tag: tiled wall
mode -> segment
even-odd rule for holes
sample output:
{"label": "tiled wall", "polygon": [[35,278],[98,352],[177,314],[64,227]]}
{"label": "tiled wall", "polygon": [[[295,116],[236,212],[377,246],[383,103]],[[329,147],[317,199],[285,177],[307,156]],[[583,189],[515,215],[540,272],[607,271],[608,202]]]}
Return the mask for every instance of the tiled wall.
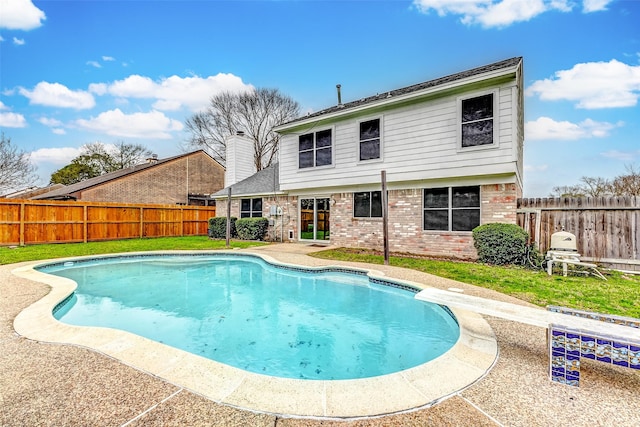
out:
{"label": "tiled wall", "polygon": [[[574,386],[579,386],[580,376],[580,359],[584,358],[628,368],[640,370],[640,342],[633,342],[613,336],[597,334],[582,330],[573,329],[560,325],[552,324],[549,328],[550,377],[552,381]],[[552,311],[614,323],[636,328],[640,328],[640,320],[618,316],[610,316],[602,314],[566,309],[558,307],[551,307]]]}

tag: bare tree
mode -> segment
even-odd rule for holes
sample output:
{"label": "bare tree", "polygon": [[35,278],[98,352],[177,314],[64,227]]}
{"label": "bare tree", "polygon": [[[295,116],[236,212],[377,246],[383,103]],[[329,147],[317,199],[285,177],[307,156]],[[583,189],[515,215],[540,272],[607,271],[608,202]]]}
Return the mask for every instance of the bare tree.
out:
{"label": "bare tree", "polygon": [[632,165],[625,165],[626,173],[616,177],[611,181],[601,177],[588,177],[584,176],[580,179],[580,183],[575,185],[554,187],[550,196],[553,197],[591,197],[614,196],[640,196],[640,170]]}
{"label": "bare tree", "polygon": [[122,169],[134,166],[143,163],[152,153],[150,149],[140,144],[127,144],[122,141],[115,144],[116,148],[110,153],[113,161],[114,170]]}
{"label": "bare tree", "polygon": [[568,186],[559,186],[553,187],[550,197],[585,197],[584,190],[580,185],[574,185]]}
{"label": "bare tree", "polygon": [[611,184],[613,196],[640,196],[640,170],[636,169],[633,165],[625,165],[626,174],[615,177]]}
{"label": "bare tree", "polygon": [[6,138],[3,132],[0,137],[0,193],[13,190],[32,185],[37,179],[35,173],[36,167],[30,161],[30,154],[12,145],[10,138]]}
{"label": "bare tree", "polygon": [[226,139],[238,131],[242,131],[254,141],[254,162],[257,170],[261,170],[275,162],[278,158],[279,140],[279,135],[273,131],[273,127],[298,117],[300,108],[298,103],[291,98],[281,93],[276,89],[260,88],[242,93],[236,93],[226,92],[213,96],[207,109],[195,114],[186,121],[185,126],[190,135],[190,144],[205,149],[224,166],[226,158]]}
{"label": "bare tree", "polygon": [[86,144],[82,147],[81,154],[72,160],[71,163],[52,173],[50,183],[60,183],[68,185],[118,170],[134,166],[143,162],[152,153],[149,149],[142,145],[136,144],[127,144],[121,141],[116,144],[114,149],[110,149],[101,142],[95,142]]}
{"label": "bare tree", "polygon": [[587,197],[599,197],[606,196],[611,194],[611,183],[607,180],[601,177],[585,177],[580,178],[581,184],[580,186]]}

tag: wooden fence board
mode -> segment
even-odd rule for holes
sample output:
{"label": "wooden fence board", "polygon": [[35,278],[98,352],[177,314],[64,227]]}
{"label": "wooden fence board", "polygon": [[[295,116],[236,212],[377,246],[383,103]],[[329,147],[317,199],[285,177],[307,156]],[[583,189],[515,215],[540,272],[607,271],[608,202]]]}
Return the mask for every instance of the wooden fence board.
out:
{"label": "wooden fence board", "polygon": [[576,235],[578,252],[584,257],[596,260],[604,259],[615,260],[637,261],[640,250],[640,197],[599,197],[597,198],[565,198],[519,199],[517,207],[517,223],[525,229],[539,250],[544,253],[549,249],[551,235],[562,229]]}
{"label": "wooden fence board", "polygon": [[51,201],[0,199],[0,245],[21,245],[45,243],[81,242],[146,237],[155,237],[193,235],[207,235],[208,219],[215,216],[215,206],[191,206],[107,203],[93,202]]}

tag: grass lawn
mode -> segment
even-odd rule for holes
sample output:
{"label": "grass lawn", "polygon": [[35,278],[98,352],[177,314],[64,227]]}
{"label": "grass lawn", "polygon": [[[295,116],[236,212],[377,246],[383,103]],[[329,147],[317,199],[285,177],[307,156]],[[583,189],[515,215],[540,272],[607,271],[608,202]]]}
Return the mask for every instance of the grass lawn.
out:
{"label": "grass lawn", "polygon": [[[390,256],[390,265],[412,269],[498,291],[541,306],[554,305],[640,318],[640,276],[623,274],[618,272],[605,272],[606,281],[593,276],[573,276],[563,277],[560,273],[549,277],[545,271],[513,267],[492,266],[474,263],[445,261],[399,256]],[[368,251],[343,248],[318,252],[311,255],[320,258],[376,264],[384,264],[383,256]]]}
{"label": "grass lawn", "polygon": [[[216,249],[226,249],[226,240],[211,240],[205,236],[189,236],[187,237],[174,237],[118,240],[98,242],[31,245],[12,249],[5,247],[0,247],[0,265],[28,261],[66,257],[126,252],[165,250],[193,250]],[[229,243],[231,248],[243,248],[262,245],[266,243],[233,240]]]}
{"label": "grass lawn", "polygon": [[[565,277],[558,275],[549,276],[544,272],[515,267],[491,266],[475,263],[434,260],[404,256],[391,256],[390,265],[412,269],[495,290],[541,306],[556,305],[640,318],[640,276],[628,275],[617,272],[606,272],[607,281],[591,276],[573,276]],[[225,240],[211,240],[204,236],[192,236],[188,237],[176,237],[122,240],[99,242],[33,245],[11,249],[7,247],[0,247],[0,265],[20,262],[64,257],[140,251],[225,249]],[[313,253],[314,257],[375,264],[383,264],[383,257],[370,251],[344,248]],[[230,248],[243,248],[261,245],[265,243],[233,240]]]}

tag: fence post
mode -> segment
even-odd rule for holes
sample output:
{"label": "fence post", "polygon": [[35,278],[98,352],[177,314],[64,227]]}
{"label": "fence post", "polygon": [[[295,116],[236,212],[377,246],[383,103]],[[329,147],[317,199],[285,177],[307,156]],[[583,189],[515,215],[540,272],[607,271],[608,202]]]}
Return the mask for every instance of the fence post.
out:
{"label": "fence post", "polygon": [[139,231],[139,237],[142,238],[143,238],[143,231],[144,227],[143,218],[144,213],[143,210],[145,208],[141,207],[140,207],[139,211],[140,211]]}
{"label": "fence post", "polygon": [[24,237],[25,231],[25,202],[21,202],[20,205],[20,216],[19,237],[19,246],[25,246],[25,235]]}
{"label": "fence post", "polygon": [[184,235],[184,208],[182,207],[180,207],[180,236],[183,237]]}
{"label": "fence post", "polygon": [[85,204],[83,207],[83,242],[87,244],[88,238],[88,206]]}

